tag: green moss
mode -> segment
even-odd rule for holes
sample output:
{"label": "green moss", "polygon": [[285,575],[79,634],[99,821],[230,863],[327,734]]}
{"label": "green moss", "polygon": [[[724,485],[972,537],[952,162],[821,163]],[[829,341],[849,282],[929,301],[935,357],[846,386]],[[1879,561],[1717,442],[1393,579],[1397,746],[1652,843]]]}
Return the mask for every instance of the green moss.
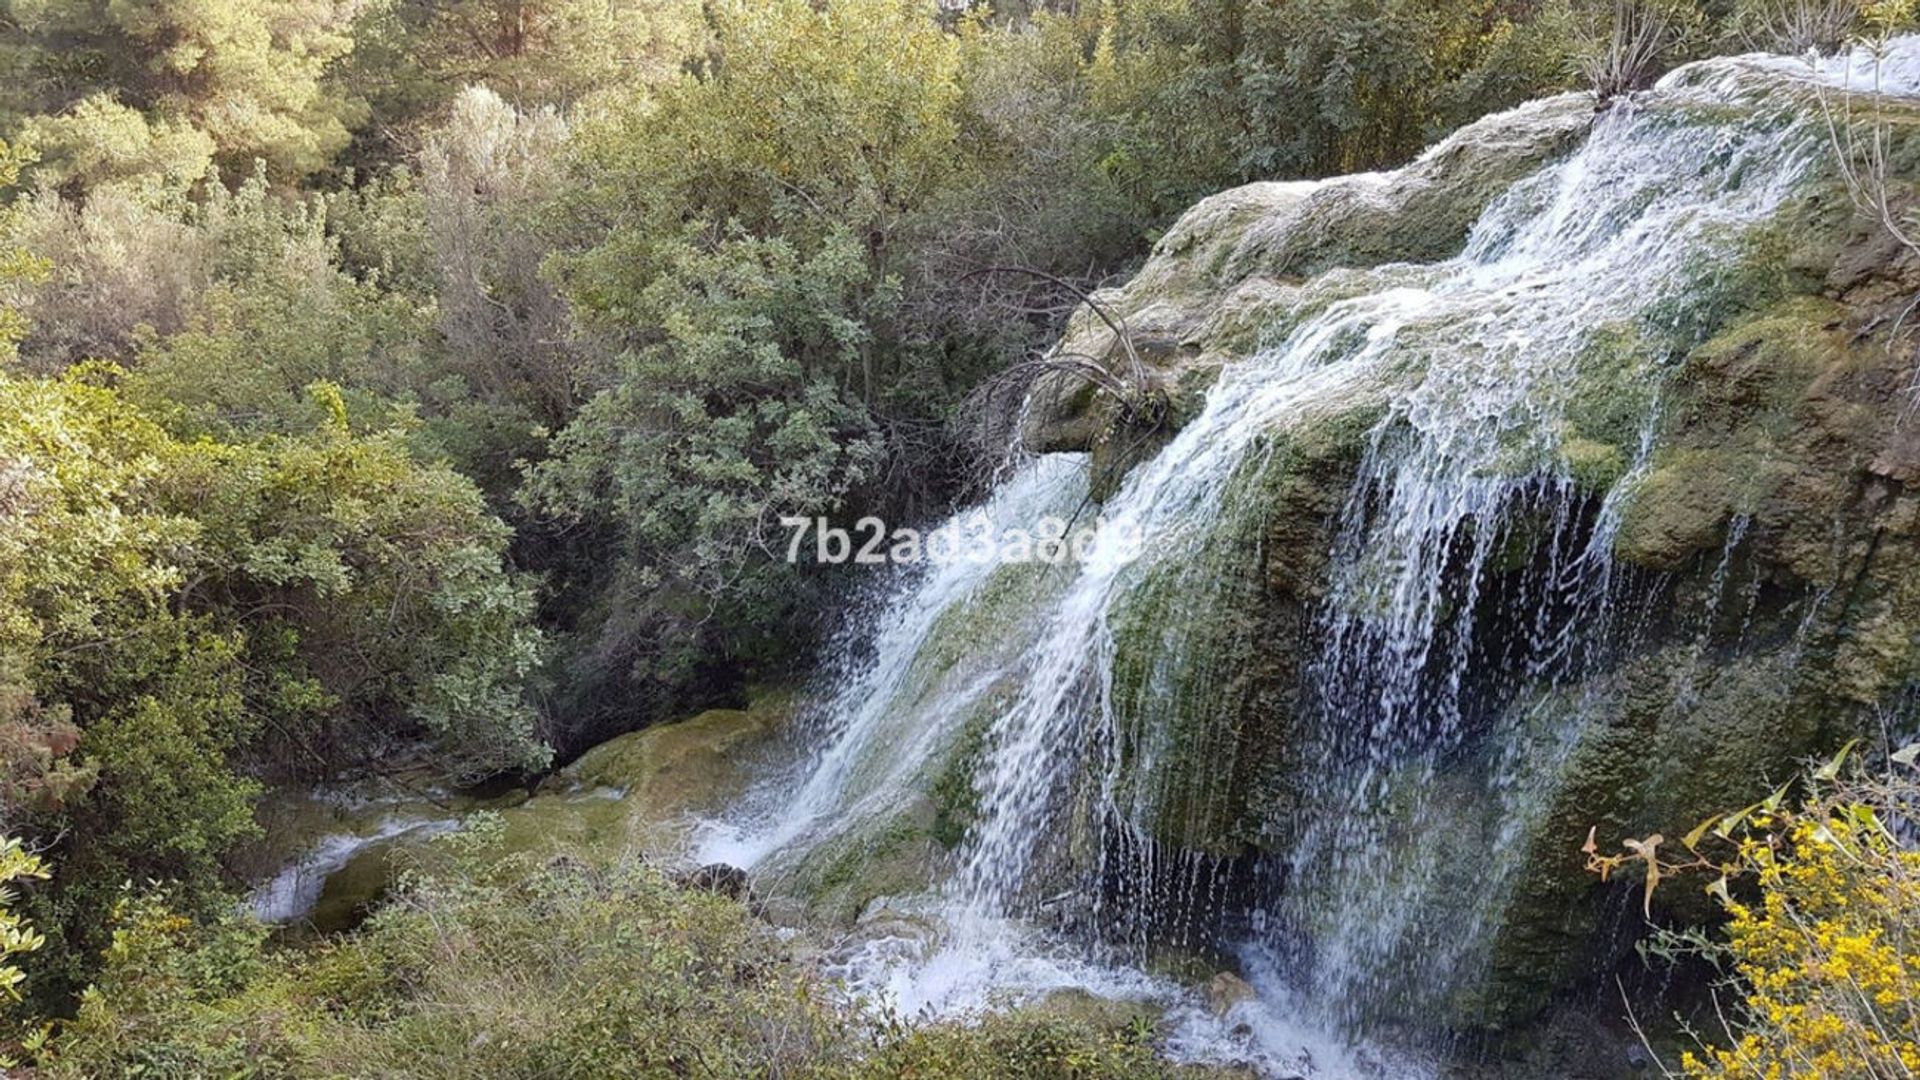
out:
{"label": "green moss", "polygon": [[1379,411],[1370,404],[1303,420],[1290,430],[1273,432],[1228,481],[1219,513],[1189,535],[1156,538],[1157,549],[1137,566],[1110,618],[1114,652],[1110,700],[1118,735],[1119,776],[1114,795],[1138,827],[1168,847],[1226,857],[1241,855],[1268,835],[1265,825],[1286,801],[1294,772],[1292,729],[1303,634],[1319,597],[1336,519],[1351,486],[1354,469]]}
{"label": "green moss", "polygon": [[1560,449],[1570,474],[1577,485],[1586,491],[1606,491],[1621,479],[1628,470],[1629,462],[1626,453],[1621,446],[1580,437],[1564,440]]}
{"label": "green moss", "polygon": [[1653,410],[1654,371],[1669,363],[1674,351],[1638,323],[1614,323],[1595,328],[1574,363],[1575,381],[1562,407],[1561,453],[1575,481],[1588,491],[1606,491],[1624,471]]}
{"label": "green moss", "polygon": [[675,837],[671,813],[646,801],[629,806],[611,788],[591,788],[569,792],[545,792],[517,807],[501,811],[503,845],[512,852],[541,852],[562,851],[611,853],[628,850],[645,850],[669,846]]}
{"label": "green moss", "polygon": [[1688,258],[1681,282],[1647,310],[1646,322],[1683,347],[1713,336],[1739,319],[1820,287],[1823,268],[1831,263],[1834,244],[1815,238],[1827,236],[1832,230],[1811,231],[1806,218],[1819,213],[1820,201],[1804,196],[1788,204],[1760,229],[1726,224],[1732,256],[1700,254]]}
{"label": "green moss", "polygon": [[385,895],[394,878],[393,858],[398,846],[394,843],[382,843],[361,851],[344,866],[327,877],[321,895],[306,921],[319,933],[333,933],[350,928],[363,918]]}
{"label": "green moss", "polygon": [[919,894],[931,887],[941,849],[932,835],[933,806],[925,798],[910,798],[887,818],[827,839],[808,851],[798,865],[778,874],[768,884],[773,890],[804,900],[811,918],[823,925],[851,925],[876,898]]}
{"label": "green moss", "polygon": [[709,800],[726,799],[730,781],[737,781],[741,757],[750,746],[771,738],[792,714],[793,697],[784,693],[757,696],[747,710],[712,710],[683,721],[656,725],[600,743],[559,773],[561,780],[624,790],[629,800],[666,808],[691,808]]}
{"label": "green moss", "polygon": [[1615,551],[1629,561],[1666,570],[1720,544],[1731,516],[1758,512],[1803,470],[1808,440],[1820,438],[1804,408],[1817,381],[1857,362],[1842,324],[1844,309],[1817,297],[1794,297],[1741,320],[1691,352],[1678,376],[1649,474],[1633,489]]}
{"label": "green moss", "polygon": [[989,696],[993,703],[988,710],[979,711],[966,723],[957,746],[947,756],[946,762],[936,775],[929,792],[935,808],[930,832],[934,839],[947,849],[957,848],[977,818],[980,796],[974,779],[985,748],[985,740],[994,713],[1004,707],[1004,701],[995,696]]}
{"label": "green moss", "polygon": [[911,689],[907,700],[899,703],[902,708],[939,685],[942,678],[964,661],[977,661],[996,644],[1014,636],[1006,632],[1036,606],[1034,602],[1048,590],[1062,588],[1070,575],[1039,560],[1028,562],[1007,562],[997,566],[969,597],[948,607],[940,614],[915,658],[906,682]]}

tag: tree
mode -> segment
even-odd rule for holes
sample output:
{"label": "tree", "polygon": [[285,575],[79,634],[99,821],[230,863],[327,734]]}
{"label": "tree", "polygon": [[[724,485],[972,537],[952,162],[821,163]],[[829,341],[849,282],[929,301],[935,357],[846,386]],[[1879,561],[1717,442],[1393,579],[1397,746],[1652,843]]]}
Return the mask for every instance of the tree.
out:
{"label": "tree", "polygon": [[638,91],[673,78],[705,48],[707,28],[699,0],[399,0],[368,11],[358,26],[359,45],[338,79],[368,99],[381,122],[374,138],[416,150],[420,123],[438,118],[465,86],[483,85],[517,107],[571,109],[604,90]]}
{"label": "tree", "polygon": [[554,270],[580,322],[615,357],[583,375],[591,395],[530,475],[526,503],[593,547],[618,546],[619,566],[583,559],[567,587],[583,627],[570,673],[587,703],[640,694],[666,708],[716,656],[734,666],[801,636],[786,630],[803,607],[792,569],[770,563],[779,515],[835,512],[877,478],[889,405],[929,380],[929,354],[895,346],[900,286],[890,264],[906,220],[956,168],[960,43],[908,0],[852,0],[831,4],[729,0],[710,5],[714,50],[705,65],[645,94],[630,94],[575,131],[570,179],[556,212],[568,236],[584,238],[554,256]]}
{"label": "tree", "polygon": [[455,781],[546,764],[523,688],[540,652],[529,590],[502,565],[507,534],[473,485],[445,468],[417,463],[398,432],[354,436],[337,392],[316,387],[321,429],[246,443],[177,440],[113,389],[115,371],[84,365],[59,378],[0,377],[0,630],[0,671],[7,672],[8,729],[45,748],[11,756],[3,780],[28,798],[9,802],[7,826],[21,836],[59,840],[59,888],[35,901],[50,939],[48,992],[84,982],[123,881],[176,880],[180,904],[206,914],[228,905],[227,855],[256,832],[252,808],[263,776],[316,775],[344,767],[390,768],[426,760]]}
{"label": "tree", "polygon": [[292,180],[320,169],[349,141],[349,127],[363,116],[363,106],[325,82],[329,67],[352,50],[353,0],[183,0],[138,4],[96,0],[7,0],[6,19],[22,38],[22,69],[5,105],[18,114],[37,116],[25,126],[28,139],[46,151],[49,176],[76,189],[131,176],[158,176],[175,183],[197,181],[208,159],[233,174],[247,175],[259,158],[277,178]]}
{"label": "tree", "polygon": [[[513,460],[536,455],[535,429],[558,430],[576,413],[576,385],[587,345],[575,332],[572,312],[542,270],[556,243],[543,224],[546,203],[561,183],[568,128],[552,108],[517,109],[486,88],[470,87],[456,99],[446,124],[430,138],[421,156],[422,209],[434,267],[439,330],[445,344],[449,372],[463,380],[471,399],[488,405],[503,436],[495,447],[466,457],[495,492],[514,484]],[[517,428],[518,439],[505,435],[508,427]]]}
{"label": "tree", "polygon": [[349,429],[338,388],[321,382],[311,390],[326,418],[317,432],[232,446],[201,441],[180,448],[172,470],[155,485],[167,504],[189,509],[200,528],[176,601],[183,608],[237,621],[263,674],[247,690],[254,708],[273,722],[258,749],[271,759],[324,773],[344,765],[381,766],[382,758],[424,735],[435,744],[434,768],[460,781],[545,765],[549,753],[536,734],[536,718],[523,697],[524,683],[541,659],[540,635],[531,627],[532,593],[503,563],[508,534],[472,483],[444,466],[422,465],[412,456],[401,430],[356,437]]}

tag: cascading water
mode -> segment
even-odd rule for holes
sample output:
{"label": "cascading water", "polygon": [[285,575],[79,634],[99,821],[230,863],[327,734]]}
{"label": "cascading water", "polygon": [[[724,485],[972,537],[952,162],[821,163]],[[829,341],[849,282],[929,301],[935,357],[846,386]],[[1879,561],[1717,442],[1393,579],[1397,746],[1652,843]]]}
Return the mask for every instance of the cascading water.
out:
{"label": "cascading water", "polygon": [[[1227,776],[1241,747],[1178,727],[1176,713],[1220,688],[1191,680],[1189,644],[1230,606],[1220,567],[1254,559],[1287,438],[1356,415],[1368,424],[1299,672],[1289,819],[1257,823],[1277,840],[1234,927],[1268,1005],[1269,1064],[1297,1066],[1311,1037],[1275,1016],[1296,1009],[1345,1032],[1471,987],[1487,957],[1486,935],[1519,860],[1510,853],[1535,807],[1528,778],[1549,774],[1578,733],[1582,708],[1561,692],[1606,657],[1616,584],[1612,536],[1651,446],[1667,359],[1691,346],[1744,245],[1808,185],[1828,150],[1805,69],[1779,59],[1744,58],[1692,65],[1669,76],[1646,103],[1620,102],[1596,117],[1580,145],[1491,200],[1458,256],[1425,265],[1393,263],[1273,282],[1257,351],[1224,367],[1197,414],[1102,505],[1102,538],[1078,562],[1052,566],[950,561],[903,582],[818,710],[824,749],[711,832],[702,854],[764,869],[782,867],[887,818],[959,753],[971,768],[971,820],[944,879],[919,904],[941,927],[916,955],[881,949],[848,973],[911,1009],[975,1007],[997,992],[1090,983],[1110,994],[1171,994],[1171,984],[1131,970],[1123,928],[1147,906],[1225,908],[1218,866],[1165,840],[1220,809],[1191,760]],[[1077,513],[1088,497],[1083,458],[1056,454],[1030,461],[975,514],[1007,530]],[[1582,396],[1596,389],[1642,433],[1637,454],[1597,483],[1582,470]],[[1480,123],[1431,153],[1568,108],[1562,98]],[[1361,175],[1308,186],[1365,201],[1393,177]],[[1177,1045],[1199,1053],[1223,1033],[1191,1014]],[[1309,1050],[1322,1073],[1360,1070],[1323,1041]],[[1604,346],[1617,333],[1637,335],[1627,360]],[[1048,933],[1041,928],[1092,924],[1093,934]]]}

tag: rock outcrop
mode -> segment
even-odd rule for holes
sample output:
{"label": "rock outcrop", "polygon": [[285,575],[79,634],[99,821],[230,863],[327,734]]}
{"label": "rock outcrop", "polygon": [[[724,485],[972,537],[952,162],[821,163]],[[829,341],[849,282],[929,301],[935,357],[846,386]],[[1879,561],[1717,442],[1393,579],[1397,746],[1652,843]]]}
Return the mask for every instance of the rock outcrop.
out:
{"label": "rock outcrop", "polygon": [[[276,841],[282,848],[343,849],[339,859],[298,860],[282,874],[292,883],[303,873],[310,878],[287,892],[308,894],[304,907],[294,896],[262,914],[274,921],[296,920],[315,931],[330,932],[353,926],[387,893],[396,872],[429,838],[458,828],[476,813],[498,815],[502,855],[678,858],[695,815],[717,813],[742,793],[755,767],[774,746],[794,707],[790,694],[767,693],[743,710],[714,709],[683,721],[656,725],[609,740],[544,780],[533,794],[522,790],[489,797],[386,794],[370,799],[324,796],[278,810]],[[747,894],[745,876],[735,868],[715,865],[689,871],[688,886],[739,896]]]}
{"label": "rock outcrop", "polygon": [[[1489,1029],[1522,1023],[1567,986],[1609,970],[1633,929],[1607,917],[1609,891],[1583,872],[1577,847],[1591,825],[1607,836],[1683,833],[1705,815],[1746,804],[1793,774],[1800,762],[1903,712],[1920,656],[1920,426],[1914,418],[1916,330],[1907,313],[1920,290],[1920,258],[1858,215],[1842,184],[1820,164],[1723,262],[1641,320],[1597,327],[1555,391],[1553,461],[1519,460],[1549,494],[1510,513],[1475,595],[1521,589],[1542,572],[1542,540],[1554,528],[1601,536],[1615,569],[1606,594],[1618,627],[1587,661],[1552,679],[1513,675],[1471,724],[1461,750],[1413,777],[1428,816],[1449,807],[1464,820],[1431,830],[1461,871],[1449,889],[1487,890],[1485,968],[1436,1004],[1447,1027]],[[1332,551],[1369,495],[1365,461],[1383,436],[1394,379],[1421,378],[1417,370],[1303,409],[1267,435],[1219,526],[1181,560],[1154,564],[1116,607],[1111,701],[1123,748],[1152,745],[1151,761],[1125,762],[1113,793],[1158,850],[1229,861],[1284,860],[1293,848],[1308,742],[1301,734],[1308,665],[1321,653]],[[1271,348],[1300,323],[1304,296],[1331,305],[1351,290],[1387,288],[1403,262],[1409,286],[1424,286],[1419,266],[1459,253],[1476,218],[1519,179],[1579,144],[1594,118],[1589,99],[1569,95],[1475,124],[1401,172],[1298,184],[1252,184],[1200,203],[1163,239],[1134,281],[1094,298],[1132,337],[1128,344],[1089,311],[1076,316],[1061,346],[1170,397],[1167,419],[1139,425],[1114,398],[1063,372],[1036,385],[1022,429],[1031,448],[1091,452],[1096,496],[1110,496],[1173,435],[1213,379]],[[1908,110],[1896,109],[1890,132],[1896,162],[1911,162],[1919,143]],[[1691,890],[1676,890],[1659,918],[1701,920],[1713,914]],[[1487,845],[1500,845],[1516,869],[1495,881],[1472,871]],[[1493,778],[1492,743],[1522,761],[1523,789]],[[1633,107],[1688,124],[1687,103],[1656,92]],[[1512,632],[1491,608],[1483,633]],[[1499,804],[1503,830],[1482,820]]]}

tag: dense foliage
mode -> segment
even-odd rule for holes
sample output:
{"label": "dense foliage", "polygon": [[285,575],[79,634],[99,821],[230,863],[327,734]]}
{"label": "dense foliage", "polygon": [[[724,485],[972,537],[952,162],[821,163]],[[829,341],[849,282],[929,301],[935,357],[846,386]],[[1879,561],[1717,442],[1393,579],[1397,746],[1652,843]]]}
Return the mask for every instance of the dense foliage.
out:
{"label": "dense foliage", "polygon": [[[30,156],[9,233],[50,272],[4,291],[30,325],[21,366],[43,376],[95,359],[123,366],[116,388],[178,438],[305,437],[326,420],[307,387],[333,382],[356,436],[400,431],[409,453],[465,473],[517,530],[516,562],[546,578],[542,619],[557,638],[547,732],[566,752],[610,732],[727,694],[794,659],[830,584],[769,557],[782,514],[923,516],[961,491],[979,458],[955,412],[980,380],[1049,341],[1079,293],[1124,270],[1191,200],[1237,181],[1391,165],[1453,126],[1567,80],[1574,41],[1563,3],[1338,4],[1187,0],[956,11],[904,0],[678,4],[477,1],[351,5],[289,0],[228,12],[219,0],[155,9],[11,0],[0,55],[12,73],[0,112]],[[975,271],[1015,266],[1050,276]]]}
{"label": "dense foliage", "polygon": [[47,931],[86,944],[123,881],[175,878],[193,901],[212,904],[222,891],[222,854],[253,833],[254,778],[318,772],[431,740],[439,769],[470,778],[545,762],[520,686],[539,656],[529,594],[502,567],[506,533],[470,483],[445,468],[418,463],[395,434],[354,437],[329,386],[315,392],[336,415],[316,432],[243,444],[177,440],[108,386],[110,370],[84,366],[54,380],[0,376],[0,499],[0,670],[8,673],[9,787],[6,827],[58,838],[60,919],[42,920]]}

